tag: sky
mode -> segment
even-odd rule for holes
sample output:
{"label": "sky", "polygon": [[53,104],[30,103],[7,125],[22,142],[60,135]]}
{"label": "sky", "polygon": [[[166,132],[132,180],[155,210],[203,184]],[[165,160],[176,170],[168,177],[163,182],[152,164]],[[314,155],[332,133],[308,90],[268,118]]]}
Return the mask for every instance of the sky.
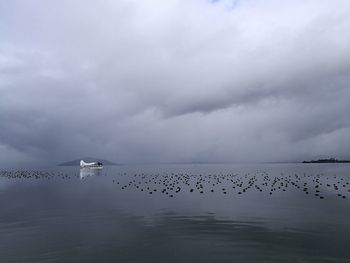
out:
{"label": "sky", "polygon": [[350,158],[350,1],[346,0],[166,0],[107,0],[103,1],[85,0],[0,0],[0,165],[39,164],[53,164],[86,156],[104,158],[120,163],[201,162],[270,162],[297,161],[321,157]]}

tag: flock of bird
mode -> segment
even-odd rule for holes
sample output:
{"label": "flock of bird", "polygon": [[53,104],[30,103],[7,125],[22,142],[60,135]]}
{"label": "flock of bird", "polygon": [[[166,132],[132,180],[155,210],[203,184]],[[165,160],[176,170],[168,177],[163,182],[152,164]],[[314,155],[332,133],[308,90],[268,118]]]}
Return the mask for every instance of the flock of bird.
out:
{"label": "flock of bird", "polygon": [[[300,175],[296,174],[290,175],[281,174],[277,176],[273,176],[266,172],[262,171],[258,171],[253,174],[248,173],[243,175],[229,173],[225,174],[200,174],[178,173],[150,174],[143,174],[145,173],[135,174],[130,177],[126,173],[122,176],[115,178],[112,182],[120,186],[121,190],[133,188],[153,195],[156,191],[171,197],[181,192],[205,194],[210,193],[235,194],[242,195],[251,191],[263,192],[272,195],[279,192],[285,192],[293,189],[308,195],[323,199],[327,196],[334,195],[344,199],[347,198],[346,193],[350,193],[350,184],[341,177],[335,175],[331,176],[327,176],[320,174],[304,174]],[[124,176],[128,180],[121,180]]]}
{"label": "flock of bird", "polygon": [[17,179],[48,179],[48,180],[56,178],[65,179],[72,179],[73,177],[67,173],[59,172],[40,171],[34,170],[0,170],[0,178]]}
{"label": "flock of bird", "polygon": [[[110,176],[108,174],[96,173],[99,176],[104,175],[110,177],[113,184],[118,185],[121,190],[133,189],[150,194],[160,193],[170,197],[172,197],[183,192],[204,194],[211,193],[220,193],[225,195],[232,194],[242,195],[251,191],[263,192],[270,195],[291,190],[298,191],[302,193],[322,199],[331,196],[336,196],[345,200],[350,190],[350,184],[343,177],[335,175],[329,176],[322,174],[287,174],[271,175],[264,171],[257,171],[254,173],[249,173],[242,175],[231,173],[207,174],[185,173],[158,173],[154,174],[140,173],[133,174],[127,173],[122,173]],[[49,180],[54,179],[70,180],[79,176],[57,171],[52,172],[46,171],[17,170],[11,171],[1,170],[0,173],[0,178],[17,179],[45,179]],[[81,180],[85,178],[80,176]]]}

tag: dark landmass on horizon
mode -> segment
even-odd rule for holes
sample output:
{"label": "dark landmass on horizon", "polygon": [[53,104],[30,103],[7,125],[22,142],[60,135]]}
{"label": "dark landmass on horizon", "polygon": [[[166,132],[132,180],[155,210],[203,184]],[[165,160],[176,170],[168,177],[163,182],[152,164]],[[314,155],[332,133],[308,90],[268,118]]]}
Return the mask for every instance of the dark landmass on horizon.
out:
{"label": "dark landmass on horizon", "polygon": [[85,157],[82,158],[70,161],[64,162],[57,165],[60,166],[79,166],[80,164],[80,160],[84,160],[86,162],[100,162],[104,165],[120,165],[111,161],[99,158]]}
{"label": "dark landmass on horizon", "polygon": [[350,160],[338,160],[334,158],[331,158],[327,159],[322,159],[316,160],[306,161],[301,162],[303,163],[350,163]]}
{"label": "dark landmass on horizon", "polygon": [[[84,160],[86,162],[93,162],[98,161],[103,163],[103,165],[122,165],[105,159],[88,157],[78,159],[61,163],[56,166],[79,166],[80,164],[80,160]],[[251,162],[217,162],[201,161],[187,162],[183,161],[185,162],[167,162],[145,163],[132,163],[135,164],[141,164],[145,165],[150,164],[204,164],[246,164]],[[350,160],[340,160],[333,158],[330,158],[326,159],[322,159],[306,161],[306,160],[302,161],[302,163],[350,163]],[[273,164],[295,163],[301,163],[297,161],[279,161],[281,162],[275,161],[277,162],[253,162],[252,163]]]}

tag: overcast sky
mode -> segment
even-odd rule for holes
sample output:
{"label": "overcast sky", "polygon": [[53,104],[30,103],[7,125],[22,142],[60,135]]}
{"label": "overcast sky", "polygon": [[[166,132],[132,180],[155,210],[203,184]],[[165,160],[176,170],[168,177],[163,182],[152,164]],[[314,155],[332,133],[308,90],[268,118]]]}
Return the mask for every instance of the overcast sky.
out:
{"label": "overcast sky", "polygon": [[85,156],[99,157],[122,163],[145,162],[189,162],[294,161],[318,157],[350,158],[350,0],[242,0],[231,1],[187,0],[105,0],[0,0],[0,165],[55,163]]}

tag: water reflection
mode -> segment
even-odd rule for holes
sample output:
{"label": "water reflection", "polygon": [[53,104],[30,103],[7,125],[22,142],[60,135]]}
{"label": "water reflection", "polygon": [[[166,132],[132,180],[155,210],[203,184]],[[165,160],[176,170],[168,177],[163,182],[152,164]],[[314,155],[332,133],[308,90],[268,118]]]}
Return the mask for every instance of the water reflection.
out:
{"label": "water reflection", "polygon": [[91,176],[97,176],[101,174],[101,169],[87,168],[80,168],[80,174],[79,172],[80,178],[81,180]]}
{"label": "water reflection", "polygon": [[262,221],[243,221],[218,219],[213,215],[183,215],[172,212],[157,214],[156,223],[151,226],[145,222],[145,218],[133,215],[117,210],[110,210],[104,211],[92,205],[95,211],[87,211],[77,208],[64,216],[59,213],[53,211],[30,216],[26,213],[20,224],[7,224],[7,231],[1,231],[0,246],[5,262],[47,262],[55,261],[70,262],[240,262],[346,262],[350,255],[344,243],[349,241],[348,237],[340,232],[333,229],[316,228],[312,229],[270,228]]}
{"label": "water reflection", "polygon": [[350,224],[348,218],[350,213],[349,198],[344,198],[350,191],[347,167],[322,173],[323,166],[318,171],[306,172],[301,169],[291,172],[281,171],[280,167],[270,166],[264,171],[249,167],[238,171],[233,166],[226,170],[217,166],[206,166],[191,170],[186,167],[167,168],[162,171],[157,167],[148,170],[144,169],[108,168],[103,171],[90,169],[63,168],[39,171],[0,171],[0,208],[0,239],[1,263],[14,262],[318,262],[349,262]]}

